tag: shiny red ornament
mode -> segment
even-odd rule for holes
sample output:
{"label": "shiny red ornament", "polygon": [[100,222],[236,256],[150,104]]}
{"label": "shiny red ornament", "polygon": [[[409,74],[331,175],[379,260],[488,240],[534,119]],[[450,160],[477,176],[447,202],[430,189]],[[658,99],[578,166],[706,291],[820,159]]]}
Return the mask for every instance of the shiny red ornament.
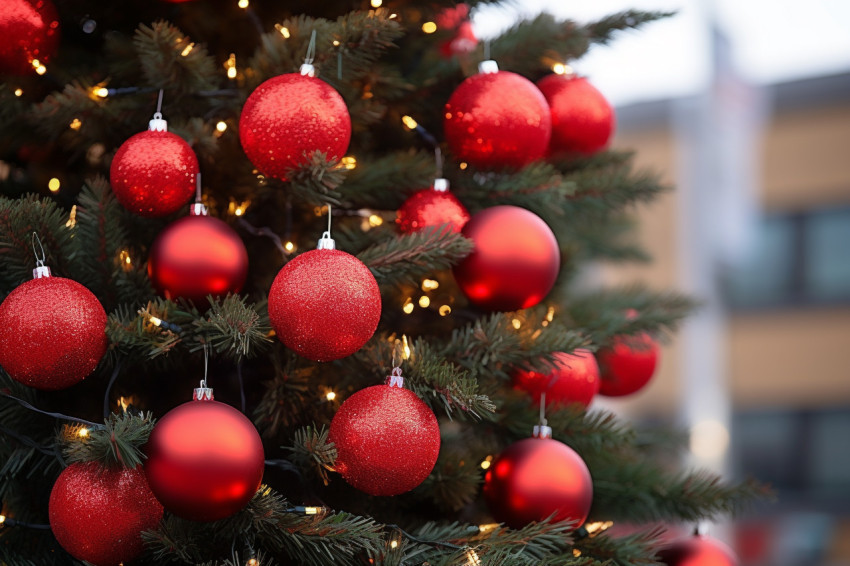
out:
{"label": "shiny red ornament", "polygon": [[464,293],[472,303],[484,309],[496,311],[511,311],[530,307],[542,301],[552,288],[558,275],[560,266],[560,254],[558,244],[552,231],[542,219],[526,209],[508,205],[488,208],[475,214],[463,228],[462,234],[474,242],[475,250],[454,268],[454,276]]}
{"label": "shiny red ornament", "polygon": [[149,130],[134,135],[124,142],[117,151],[110,167],[110,182],[117,200],[128,210],[144,217],[160,217],[169,215],[177,211],[188,202],[195,193],[196,181],[199,170],[197,158],[191,147],[180,137],[170,132]]}
{"label": "shiny red ornament", "polygon": [[[251,421],[240,412],[229,405],[212,400],[212,392],[208,389],[197,389],[195,399],[171,410],[156,423],[147,445],[146,475],[153,493],[169,512],[188,520],[207,522],[219,520],[233,515],[245,507],[255,494],[262,481],[265,459],[261,438]],[[208,395],[199,392],[209,391]]]}
{"label": "shiny red ornament", "polygon": [[612,106],[598,90],[583,77],[553,74],[545,77],[536,84],[545,97],[551,109],[552,134],[550,144],[550,154],[570,153],[591,154],[603,149],[607,146],[615,127],[615,115]]}
{"label": "shiny red ornament", "polygon": [[322,362],[343,358],[359,350],[375,333],[381,314],[381,298],[377,282],[369,269],[357,258],[345,252],[333,249],[317,249],[301,254],[286,264],[277,275],[270,289],[268,303],[269,316],[277,336],[286,346],[307,359]]}
{"label": "shiny red ornament", "polygon": [[203,214],[186,216],[173,222],[158,235],[151,248],[148,263],[148,275],[156,291],[168,299],[184,298],[198,306],[207,305],[207,295],[220,296],[241,291],[247,277],[248,255],[244,244],[236,232],[226,222]]}
{"label": "shiny red ornament", "polygon": [[22,75],[34,72],[36,59],[42,65],[46,64],[55,52],[59,42],[59,27],[58,14],[54,5],[50,0],[3,0],[0,10],[0,48],[0,73]]}
{"label": "shiny red ornament", "polygon": [[643,332],[635,335],[625,335],[614,337],[610,346],[599,350],[596,355],[600,370],[601,381],[600,386],[600,394],[608,396],[623,396],[631,394],[643,388],[650,380],[654,374],[659,354],[659,347],[657,343],[648,333]]}
{"label": "shiny red ornament", "polygon": [[[457,197],[446,189],[432,187],[415,192],[402,204],[397,213],[397,223],[401,232],[408,234],[417,232],[425,228],[448,224],[452,232],[459,233],[470,217],[469,213]],[[447,183],[440,183],[440,187],[447,186]],[[445,181],[443,178],[437,181]]]}
{"label": "shiny red ornament", "polygon": [[72,386],[92,373],[105,353],[108,343],[105,331],[107,316],[98,299],[84,286],[70,279],[46,276],[25,282],[12,291],[0,305],[0,366],[14,379],[23,384],[43,390],[58,390]]}
{"label": "shiny red ornament", "polygon": [[142,553],[144,546],[141,535],[143,531],[156,529],[163,515],[163,507],[150,490],[143,469],[107,468],[96,462],[72,463],[62,471],[52,489],[49,501],[49,520],[51,529],[59,544],[76,559],[86,561],[96,566],[113,566],[132,560]]}
{"label": "shiny red ornament", "polygon": [[346,400],[334,416],[330,426],[329,439],[335,444],[338,454],[335,468],[350,485],[371,495],[390,496],[406,492],[420,485],[430,474],[438,457],[440,445],[440,431],[436,417],[424,402],[413,392],[398,386],[376,385],[359,391]]}
{"label": "shiny red ornament", "polygon": [[733,550],[720,541],[704,535],[695,535],[688,538],[676,541],[658,552],[658,557],[661,563],[667,566],[739,566],[739,561]]}
{"label": "shiny red ornament", "polygon": [[537,403],[542,393],[546,393],[546,404],[564,405],[577,404],[585,408],[589,406],[595,395],[599,392],[600,382],[599,368],[596,361],[591,352],[584,349],[578,349],[572,354],[561,352],[554,354],[554,369],[546,374],[530,371],[520,370],[514,373],[513,380],[515,386],[530,393]]}
{"label": "shiny red ornament", "polygon": [[290,170],[299,168],[309,161],[313,152],[319,151],[325,153],[328,159],[341,159],[347,150],[351,135],[351,119],[344,101],[337,91],[320,79],[299,73],[290,73],[271,78],[260,85],[248,98],[243,108],[239,125],[239,134],[242,146],[250,161],[265,175],[285,180]]}
{"label": "shiny red ornament", "polygon": [[[444,109],[444,131],[449,147],[457,159],[483,169],[518,168],[545,157],[551,134],[551,120],[549,107],[543,95],[535,85],[520,75],[504,71],[481,72],[464,80],[452,94]],[[487,64],[493,62],[485,62],[482,67],[485,71],[489,71]]]}
{"label": "shiny red ornament", "polygon": [[509,446],[495,459],[485,475],[483,494],[490,510],[495,519],[513,528],[521,528],[534,521],[541,521],[553,514],[556,521],[570,520],[577,528],[584,522],[589,512],[592,501],[592,482],[589,470],[579,455],[565,444],[550,438],[533,437],[519,441]]}
{"label": "shiny red ornament", "polygon": [[473,27],[471,22],[467,20],[459,24],[456,31],[451,39],[441,44],[440,49],[440,54],[448,59],[455,55],[466,55],[473,52],[476,48],[479,42],[477,37],[474,32]]}

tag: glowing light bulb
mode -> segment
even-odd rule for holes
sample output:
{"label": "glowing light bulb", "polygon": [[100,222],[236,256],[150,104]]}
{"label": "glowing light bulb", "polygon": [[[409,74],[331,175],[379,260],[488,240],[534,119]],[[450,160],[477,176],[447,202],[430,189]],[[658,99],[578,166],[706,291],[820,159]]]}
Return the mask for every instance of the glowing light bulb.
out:
{"label": "glowing light bulb", "polygon": [[227,77],[230,79],[234,79],[237,77],[236,58],[235,53],[231,53],[224,65],[226,70]]}
{"label": "glowing light bulb", "polygon": [[382,0],[371,0],[371,5],[373,8],[377,8],[381,7],[382,3]]}
{"label": "glowing light bulb", "polygon": [[150,316],[150,319],[151,323],[158,327],[162,325],[162,320],[159,318],[154,316]]}
{"label": "glowing light bulb", "polygon": [[418,125],[418,124],[415,119],[408,115],[402,116],[402,120],[405,126],[411,130],[415,129]]}
{"label": "glowing light bulb", "polygon": [[430,304],[430,298],[424,295],[419,298],[419,299],[418,303],[421,308],[428,308]]}
{"label": "glowing light bulb", "polygon": [[481,469],[485,470],[489,469],[492,463],[493,457],[492,455],[488,455],[481,463],[480,465]]}
{"label": "glowing light bulb", "polygon": [[442,316],[446,316],[452,312],[451,307],[448,305],[442,305],[439,309],[438,313]]}
{"label": "glowing light bulb", "polygon": [[257,566],[259,565],[259,561],[255,558],[252,558],[246,562],[246,566]]}
{"label": "glowing light bulb", "polygon": [[227,130],[227,126],[226,122],[222,121],[219,121],[216,125],[216,130],[220,132],[224,132]]}
{"label": "glowing light bulb", "polygon": [[393,550],[394,549],[398,547],[398,543],[396,540],[392,540],[390,544],[390,546]]}
{"label": "glowing light bulb", "polygon": [[369,216],[368,220],[371,227],[376,227],[382,225],[384,221],[381,217],[375,214],[373,214]]}
{"label": "glowing light bulb", "polygon": [[459,168],[462,170],[463,170],[467,169],[468,165],[466,162],[462,162],[459,164]]}
{"label": "glowing light bulb", "polygon": [[424,23],[421,28],[424,33],[429,34],[436,32],[437,28],[437,26],[435,22],[430,21]]}
{"label": "glowing light bulb", "polygon": [[6,520],[6,516],[1,514],[0,515],[0,526],[2,526],[5,522]]}
{"label": "glowing light bulb", "polygon": [[305,507],[304,511],[305,515],[318,515],[321,509],[320,507]]}
{"label": "glowing light bulb", "polygon": [[341,164],[346,170],[351,170],[355,169],[357,165],[357,159],[353,156],[345,156],[340,159]]}
{"label": "glowing light bulb", "polygon": [[243,9],[247,9],[249,5],[249,0],[239,0],[237,6],[238,4],[238,7]]}
{"label": "glowing light bulb", "polygon": [[511,322],[513,327],[518,330],[519,329],[521,328],[521,322],[518,318],[514,318]]}
{"label": "glowing light bulb", "polygon": [[48,189],[52,192],[57,192],[60,190],[61,184],[60,180],[57,178],[51,178],[48,183]]}
{"label": "glowing light bulb", "polygon": [[71,210],[69,214],[69,218],[65,225],[68,228],[73,228],[76,224],[76,218],[77,206],[73,205]]}
{"label": "glowing light bulb", "polygon": [[22,96],[23,92],[24,91],[20,88],[16,88],[18,89],[15,89],[14,94],[17,98],[18,97]]}
{"label": "glowing light bulb", "polygon": [[288,253],[292,253],[295,249],[296,247],[294,243],[290,241],[288,241],[284,244],[284,248]]}
{"label": "glowing light bulb", "polygon": [[439,282],[435,280],[429,279],[424,279],[422,282],[421,287],[423,291],[436,290],[439,286]]}
{"label": "glowing light bulb", "polygon": [[103,87],[99,87],[94,89],[94,91],[93,91],[95,95],[101,98],[105,98],[109,96],[109,91],[107,88]]}
{"label": "glowing light bulb", "polygon": [[336,393],[332,391],[330,391],[326,394],[326,398],[328,401],[332,401],[335,400],[336,396]]}
{"label": "glowing light bulb", "polygon": [[72,130],[79,131],[81,127],[82,123],[78,118],[74,118],[70,123],[69,126]]}
{"label": "glowing light bulb", "polygon": [[411,314],[413,311],[415,307],[410,297],[408,297],[405,301],[403,305],[402,309],[405,314]]}
{"label": "glowing light bulb", "polygon": [[78,436],[82,438],[86,438],[89,436],[90,432],[88,428],[84,427],[77,432]]}
{"label": "glowing light bulb", "polygon": [[193,50],[195,45],[192,41],[184,49],[181,53],[181,56],[185,57],[189,55]]}
{"label": "glowing light bulb", "polygon": [[281,25],[282,24],[275,24],[275,27],[283,37],[284,38],[290,38],[291,36],[290,30],[286,27]]}

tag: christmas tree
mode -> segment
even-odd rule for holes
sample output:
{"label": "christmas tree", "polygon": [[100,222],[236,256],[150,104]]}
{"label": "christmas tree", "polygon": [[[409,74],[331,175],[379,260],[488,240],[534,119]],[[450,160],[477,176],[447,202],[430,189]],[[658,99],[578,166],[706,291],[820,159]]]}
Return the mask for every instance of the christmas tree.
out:
{"label": "christmas tree", "polygon": [[[708,472],[680,470],[678,435],[640,431],[606,411],[588,407],[595,395],[631,395],[651,379],[660,341],[694,308],[691,298],[637,287],[587,290],[577,280],[588,261],[643,258],[628,236],[628,211],[665,190],[651,173],[633,170],[630,153],[607,149],[614,124],[611,107],[592,85],[565,66],[597,43],[671,14],[629,11],[584,24],[543,15],[518,23],[487,43],[476,40],[468,17],[478,2],[384,0],[336,2],[186,1],[3,0],[0,101],[0,394],[0,562],[7,564],[299,564],[562,565],[683,563],[682,553],[660,550],[658,524],[724,520],[764,493],[756,484],[730,485]],[[695,537],[679,546],[713,547],[712,540]],[[722,549],[714,565],[735,563]]]}

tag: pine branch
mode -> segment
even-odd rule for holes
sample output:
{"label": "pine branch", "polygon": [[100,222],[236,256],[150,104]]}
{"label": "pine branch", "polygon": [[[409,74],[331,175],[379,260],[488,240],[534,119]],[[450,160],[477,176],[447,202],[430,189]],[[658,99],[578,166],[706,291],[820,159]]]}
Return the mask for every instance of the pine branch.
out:
{"label": "pine branch", "polygon": [[185,50],[191,41],[184,33],[174,26],[164,21],[157,21],[150,26],[140,25],[135,34],[133,41],[138,60],[147,86],[165,90],[177,99],[200,91],[216,89],[220,79],[215,59],[208,53],[205,46],[197,44],[184,56]]}
{"label": "pine branch", "polygon": [[106,466],[121,466],[132,470],[142,464],[146,457],[142,449],[146,444],[155,423],[151,413],[136,415],[125,413],[119,415],[114,413],[104,420],[106,426],[92,429],[85,428],[81,425],[67,426],[63,429],[60,439],[63,445],[63,453],[68,463],[97,461]]}
{"label": "pine branch", "polygon": [[607,44],[615,36],[616,32],[629,29],[635,29],[643,26],[648,23],[676,15],[676,12],[647,11],[635,10],[627,10],[622,12],[609,15],[587,25],[586,27],[589,39],[592,43]]}
{"label": "pine branch", "polygon": [[266,438],[275,438],[279,436],[282,429],[293,426],[303,419],[309,404],[309,400],[317,397],[313,368],[297,368],[292,364],[282,368],[278,359],[275,355],[272,362],[275,368],[274,378],[264,383],[265,391],[261,400],[254,411],[253,418],[255,424]]}
{"label": "pine branch", "polygon": [[286,172],[289,183],[285,188],[295,199],[311,206],[319,206],[327,204],[339,205],[341,196],[339,189],[347,175],[347,170],[339,166],[337,161],[329,160],[325,153],[316,150],[312,155],[305,157],[302,167]]}
{"label": "pine branch", "polygon": [[472,461],[468,462],[452,450],[443,445],[433,470],[416,492],[424,494],[441,509],[448,513],[458,513],[478,496],[483,477],[480,469]]}
{"label": "pine branch", "polygon": [[323,425],[321,429],[317,429],[313,426],[308,426],[295,431],[292,447],[286,448],[292,452],[292,460],[303,469],[313,469],[327,486],[330,481],[326,471],[334,471],[337,455],[337,451],[333,442],[329,441],[329,430]]}
{"label": "pine branch", "polygon": [[575,538],[575,548],[584,556],[593,557],[597,562],[613,566],[648,565],[660,564],[655,557],[661,534],[661,530],[651,530],[619,538],[613,538],[603,533],[593,536]]}
{"label": "pine branch", "polygon": [[374,156],[358,156],[358,166],[351,171],[342,187],[345,202],[352,207],[376,208],[383,210],[396,210],[413,191],[430,187],[435,177],[434,155],[423,151],[400,151]]}
{"label": "pine branch", "polygon": [[[185,311],[175,303],[161,298],[156,298],[141,309],[133,310],[127,305],[122,305],[108,316],[106,332],[111,344],[109,352],[112,358],[118,355],[136,359],[153,359],[166,354],[172,350],[185,339],[182,332],[191,327],[199,315],[196,311]],[[155,324],[156,320],[163,321],[168,324]],[[180,328],[180,332],[176,332],[174,328]]]}
{"label": "pine branch", "polygon": [[213,297],[210,301],[211,306],[206,315],[195,324],[196,332],[205,338],[206,342],[212,345],[215,352],[232,358],[237,361],[243,358],[252,358],[271,344],[271,327],[264,304],[258,305],[247,305],[247,298],[229,294],[223,299]]}
{"label": "pine branch", "polygon": [[403,282],[414,282],[431,272],[451,267],[472,252],[473,244],[461,235],[440,226],[420,231],[416,233],[403,235],[372,246],[359,253],[358,258],[369,267],[380,285],[396,285]]}

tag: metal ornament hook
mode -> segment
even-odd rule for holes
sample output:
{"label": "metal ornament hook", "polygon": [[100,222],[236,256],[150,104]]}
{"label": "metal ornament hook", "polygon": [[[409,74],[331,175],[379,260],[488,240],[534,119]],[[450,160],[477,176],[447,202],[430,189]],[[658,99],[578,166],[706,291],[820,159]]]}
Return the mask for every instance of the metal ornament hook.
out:
{"label": "metal ornament hook", "polygon": [[396,387],[403,388],[404,383],[404,379],[402,375],[402,371],[400,367],[397,366],[393,368],[391,375],[386,377],[386,384],[392,387]]}
{"label": "metal ornament hook", "polygon": [[317,245],[317,249],[322,250],[332,250],[336,249],[335,245],[335,241],[331,236],[332,209],[330,204],[327,205],[328,211],[328,229],[324,232],[319,240]]}
{"label": "metal ornament hook", "polygon": [[203,344],[204,354],[204,378],[200,382],[200,386],[194,389],[193,396],[193,400],[198,401],[210,401],[214,400],[213,388],[208,387],[207,376],[208,378],[208,363],[209,353],[208,344]]}
{"label": "metal ornament hook", "polygon": [[316,50],[316,43],[317,33],[315,29],[311,32],[311,38],[308,47],[304,62],[300,69],[300,75],[306,76],[315,77],[315,68],[312,64],[315,58]]}
{"label": "metal ornament hook", "polygon": [[[32,232],[32,246],[36,262],[36,266],[33,270],[33,278],[36,279],[46,278],[51,276],[51,269],[45,265],[46,254],[41,241],[36,232]],[[38,244],[39,250],[36,249],[36,243]]]}

